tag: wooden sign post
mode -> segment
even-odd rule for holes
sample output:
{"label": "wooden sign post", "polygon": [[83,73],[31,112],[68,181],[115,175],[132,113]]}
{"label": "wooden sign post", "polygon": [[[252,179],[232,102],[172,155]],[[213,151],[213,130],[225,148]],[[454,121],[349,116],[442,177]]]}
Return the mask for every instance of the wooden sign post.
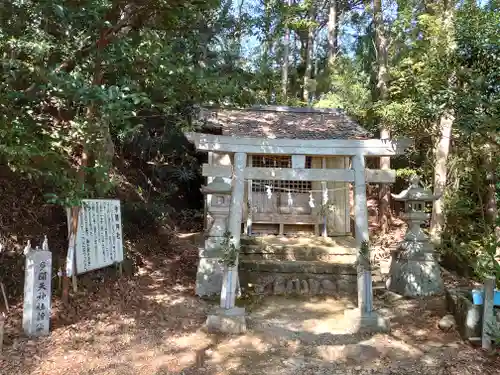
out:
{"label": "wooden sign post", "polygon": [[66,275],[74,279],[73,283],[76,285],[76,275],[117,264],[120,264],[124,260],[120,200],[98,199],[86,199],[82,201],[82,205],[78,210],[74,209],[68,210],[68,222],[69,244],[66,265]]}

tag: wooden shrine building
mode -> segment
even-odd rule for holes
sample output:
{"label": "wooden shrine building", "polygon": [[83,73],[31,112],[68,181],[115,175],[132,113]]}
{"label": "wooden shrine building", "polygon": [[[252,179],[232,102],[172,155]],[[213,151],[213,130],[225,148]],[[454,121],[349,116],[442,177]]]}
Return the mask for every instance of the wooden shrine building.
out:
{"label": "wooden shrine building", "polygon": [[[340,110],[267,106],[244,109],[203,109],[200,118],[202,125],[197,132],[186,133],[187,138],[195,145],[197,150],[208,152],[208,163],[203,166],[203,173],[209,183],[216,177],[223,178],[232,185],[231,199],[213,202],[211,195],[207,196],[207,211],[214,205],[227,206],[229,221],[228,226],[238,247],[242,236],[258,236],[269,234],[285,236],[305,234],[326,236],[348,236],[354,234],[357,246],[368,239],[368,219],[366,189],[366,183],[393,183],[395,179],[395,170],[371,170],[366,168],[366,157],[392,156],[403,153],[409,142],[371,139],[369,133]],[[200,253],[200,267],[208,274],[215,272],[208,268],[217,266],[201,258],[207,257],[211,246],[208,241]],[[199,283],[220,283],[205,274]],[[199,295],[211,294],[200,290]]]}

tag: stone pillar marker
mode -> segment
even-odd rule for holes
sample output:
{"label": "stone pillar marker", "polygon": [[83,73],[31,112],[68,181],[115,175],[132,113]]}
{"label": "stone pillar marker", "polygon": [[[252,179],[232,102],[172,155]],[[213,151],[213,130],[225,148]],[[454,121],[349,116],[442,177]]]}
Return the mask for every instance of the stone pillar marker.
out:
{"label": "stone pillar marker", "polygon": [[365,158],[363,154],[358,154],[352,157],[352,167],[354,171],[354,196],[355,234],[357,249],[357,280],[358,302],[358,308],[353,310],[345,310],[344,316],[353,331],[389,331],[388,321],[377,314],[373,309],[372,300],[372,280],[370,263],[368,213],[366,191]]}
{"label": "stone pillar marker", "polygon": [[24,253],[26,257],[25,272],[23,319],[23,328],[27,336],[39,336],[48,335],[50,330],[51,300],[52,259],[52,253],[49,251],[47,237],[45,237],[41,251],[38,247],[33,250],[29,241],[25,249]]}
{"label": "stone pillar marker", "polygon": [[[208,315],[206,324],[209,331],[216,331],[228,333],[242,333],[246,331],[246,325],[245,308],[240,308],[235,306],[236,292],[238,281],[238,256],[236,260],[234,267],[225,267],[221,293],[220,308],[216,309],[212,314]],[[240,248],[241,230],[241,226],[243,211],[245,183],[244,172],[246,165],[247,157],[246,153],[237,152],[234,156],[233,184],[230,205],[228,229],[232,237],[232,243],[238,252]]]}
{"label": "stone pillar marker", "polygon": [[482,339],[482,348],[487,350],[491,350],[492,344],[492,336],[491,338],[492,330],[495,326],[494,307],[494,298],[496,282],[496,277],[491,275],[485,277],[484,284],[484,305],[483,310],[482,333],[481,335]]}
{"label": "stone pillar marker", "polygon": [[420,179],[414,175],[410,180],[410,187],[398,195],[392,194],[395,200],[405,202],[405,213],[404,217],[408,223],[408,228],[403,241],[399,246],[398,250],[392,254],[389,276],[386,285],[387,289],[404,296],[411,297],[428,296],[442,293],[444,288],[440,267],[435,256],[435,249],[426,233],[422,230],[421,226],[430,216],[425,210],[425,203],[434,201],[440,197],[425,189],[420,186]]}
{"label": "stone pillar marker", "polygon": [[227,229],[227,223],[228,219],[231,190],[231,186],[220,177],[216,177],[208,184],[200,189],[204,195],[212,194],[211,203],[208,207],[208,213],[211,217],[207,221],[207,226],[205,235],[204,246],[199,252],[199,259],[196,282],[196,294],[199,296],[207,296],[218,295],[221,290],[222,280],[223,276],[219,262],[220,257],[219,250],[219,246]]}

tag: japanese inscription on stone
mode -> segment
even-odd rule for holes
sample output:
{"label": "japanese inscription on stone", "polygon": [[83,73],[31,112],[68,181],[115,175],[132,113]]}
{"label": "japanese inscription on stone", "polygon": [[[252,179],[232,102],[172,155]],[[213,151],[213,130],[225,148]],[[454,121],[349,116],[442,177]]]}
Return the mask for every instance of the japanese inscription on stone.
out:
{"label": "japanese inscription on stone", "polygon": [[24,290],[23,328],[26,334],[30,336],[35,336],[48,335],[50,327],[51,303],[51,282],[52,260],[52,254],[45,245],[43,250],[27,248],[26,253],[25,283]]}
{"label": "japanese inscription on stone", "polygon": [[[93,270],[106,267],[123,261],[123,252],[120,200],[89,199],[82,202],[82,207],[79,214],[77,234],[75,244],[69,244],[75,250],[67,253],[69,257],[76,256],[76,273],[79,274]],[[72,270],[67,274],[72,275]]]}

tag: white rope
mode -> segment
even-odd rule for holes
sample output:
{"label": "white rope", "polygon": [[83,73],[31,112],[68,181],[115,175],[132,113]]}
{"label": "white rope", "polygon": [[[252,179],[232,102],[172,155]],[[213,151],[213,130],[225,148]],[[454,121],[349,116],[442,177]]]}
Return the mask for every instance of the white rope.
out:
{"label": "white rope", "polygon": [[268,199],[271,199],[272,197],[272,187],[269,185],[264,186],[266,187],[266,192]]}
{"label": "white rope", "polygon": [[309,195],[309,202],[308,202],[310,207],[313,208],[315,207],[315,202],[314,198],[312,194],[312,192],[310,192]]}
{"label": "white rope", "polygon": [[337,188],[326,188],[319,190],[304,190],[300,191],[299,189],[285,188],[278,187],[268,184],[259,183],[252,181],[253,186],[257,186],[264,187],[267,198],[271,200],[273,196],[273,192],[282,192],[287,193],[287,203],[288,207],[292,207],[294,202],[292,194],[309,194],[308,204],[311,208],[315,208],[315,199],[312,193],[322,193],[322,205],[324,206],[328,205],[329,201],[329,192],[346,191],[350,189],[349,186],[345,187]]}
{"label": "white rope", "polygon": [[[269,199],[272,197],[272,192],[278,192],[293,193],[300,194],[300,193],[304,194],[321,193],[328,198],[328,192],[342,191],[346,191],[350,189],[349,187],[333,188],[328,188],[319,190],[311,189],[306,189],[308,190],[303,189],[283,188],[267,184],[257,183],[253,182],[253,186],[257,186],[264,187],[266,191],[265,191]],[[366,184],[363,186],[367,186]]]}
{"label": "white rope", "polygon": [[325,186],[322,190],[322,200],[323,204],[327,204],[328,200],[328,188]]}

